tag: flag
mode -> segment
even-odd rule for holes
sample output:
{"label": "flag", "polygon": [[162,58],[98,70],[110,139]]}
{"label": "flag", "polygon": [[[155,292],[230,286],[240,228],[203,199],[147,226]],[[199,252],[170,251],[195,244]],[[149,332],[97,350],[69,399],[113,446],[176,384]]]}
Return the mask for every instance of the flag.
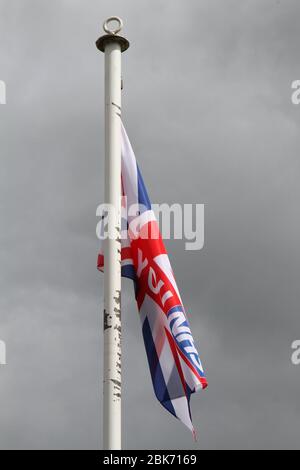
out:
{"label": "flag", "polygon": [[[191,394],[201,389],[206,388],[207,384],[202,365],[195,345],[170,263],[148,195],[134,153],[123,125],[122,126],[122,172],[121,177],[123,197],[122,202],[122,248],[121,252],[122,266],[122,276],[130,278],[134,281],[136,299],[142,327],[142,331],[154,390],[157,398],[164,407],[173,415],[181,421],[194,433],[190,409],[190,400]],[[104,256],[101,252],[98,257],[98,269],[103,271],[104,265]]]}

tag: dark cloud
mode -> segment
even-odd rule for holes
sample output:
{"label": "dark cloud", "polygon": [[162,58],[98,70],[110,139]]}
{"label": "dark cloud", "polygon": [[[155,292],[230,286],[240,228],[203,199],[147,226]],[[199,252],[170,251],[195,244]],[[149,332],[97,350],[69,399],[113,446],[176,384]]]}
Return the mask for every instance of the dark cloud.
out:
{"label": "dark cloud", "polygon": [[153,202],[205,203],[205,250],[186,253],[183,242],[168,242],[172,262],[209,380],[209,390],[192,398],[194,422],[200,434],[196,446],[187,430],[164,411],[154,398],[131,283],[124,282],[123,306],[124,392],[124,445],[128,448],[299,448],[299,417],[298,396],[300,373],[290,362],[292,340],[299,339],[299,277],[300,273],[299,238],[299,109],[291,104],[291,82],[299,77],[298,51],[300,6],[296,0],[207,1],[90,1],[87,6],[83,1],[13,2],[2,0],[0,22],[0,78],[7,83],[7,106],[0,106],[1,169],[0,174],[0,263],[0,338],[6,340],[8,366],[0,369],[1,391],[0,448],[96,448],[101,446],[101,341],[102,279],[95,269],[98,242],[95,235],[97,205],[103,199],[103,57],[94,46],[104,19],[114,13],[123,17],[131,47],[123,58],[123,116]]}

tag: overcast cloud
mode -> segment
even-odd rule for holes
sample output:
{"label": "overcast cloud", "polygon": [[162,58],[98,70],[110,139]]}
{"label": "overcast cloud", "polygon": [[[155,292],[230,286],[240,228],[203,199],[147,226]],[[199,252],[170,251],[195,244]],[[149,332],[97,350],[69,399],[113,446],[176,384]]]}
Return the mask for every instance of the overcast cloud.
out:
{"label": "overcast cloud", "polygon": [[95,448],[101,447],[102,327],[102,275],[97,273],[96,206],[103,201],[103,88],[104,60],[94,43],[102,32],[102,21],[112,14],[122,16],[131,47],[123,56],[123,117],[153,202],[205,203],[205,248],[200,252],[189,252],[182,241],[167,242],[173,266],[209,382],[209,389],[192,397],[193,420],[200,436],[196,445],[187,429],[164,411],[154,396],[131,282],[123,281],[123,440],[126,449],[299,448],[300,418],[299,392],[300,369],[291,364],[291,342],[300,338],[299,165],[300,136],[299,131],[300,107],[291,104],[291,82],[300,78],[299,45],[300,2],[296,0],[151,0],[92,0],[12,1],[0,0],[0,79],[7,83],[7,104],[0,106],[1,167],[0,172],[0,338],[7,343],[7,366],[0,368],[0,449]]}

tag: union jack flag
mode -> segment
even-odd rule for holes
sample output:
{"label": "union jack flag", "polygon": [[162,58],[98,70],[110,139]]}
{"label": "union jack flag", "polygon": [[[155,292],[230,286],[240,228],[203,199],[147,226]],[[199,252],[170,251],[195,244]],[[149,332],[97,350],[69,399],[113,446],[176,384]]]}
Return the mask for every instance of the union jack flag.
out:
{"label": "union jack flag", "polygon": [[[141,320],[144,341],[154,389],[157,398],[166,409],[182,422],[195,434],[191,418],[190,405],[190,397],[192,393],[207,387],[207,383],[199,356],[195,345],[170,263],[148,195],[132,148],[125,130],[122,124],[122,173],[121,177],[123,194],[123,207],[126,211],[125,225],[123,229],[127,236],[122,236],[122,276],[130,278],[134,281],[136,298]],[[98,258],[98,269],[103,271],[104,265],[104,258],[101,252]]]}

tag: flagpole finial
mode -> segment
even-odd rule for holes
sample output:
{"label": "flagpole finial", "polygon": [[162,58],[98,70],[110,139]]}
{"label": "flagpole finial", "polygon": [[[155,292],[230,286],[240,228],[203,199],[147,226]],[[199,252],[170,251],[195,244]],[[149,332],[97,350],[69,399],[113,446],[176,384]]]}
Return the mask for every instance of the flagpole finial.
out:
{"label": "flagpole finial", "polygon": [[[113,17],[109,17],[103,24],[103,27],[104,31],[108,34],[115,35],[119,33],[122,30],[123,26],[123,22],[121,18],[116,16],[111,16]],[[109,24],[113,22],[115,22],[119,25],[113,29],[111,28],[109,28]]]}
{"label": "flagpole finial", "polygon": [[123,26],[123,22],[121,18],[117,16],[112,16],[105,20],[103,24],[103,28],[106,34],[100,37],[96,42],[96,46],[100,51],[105,52],[105,47],[108,42],[117,42],[121,48],[121,52],[125,51],[129,48],[130,44],[128,40],[118,34],[122,30]]}

